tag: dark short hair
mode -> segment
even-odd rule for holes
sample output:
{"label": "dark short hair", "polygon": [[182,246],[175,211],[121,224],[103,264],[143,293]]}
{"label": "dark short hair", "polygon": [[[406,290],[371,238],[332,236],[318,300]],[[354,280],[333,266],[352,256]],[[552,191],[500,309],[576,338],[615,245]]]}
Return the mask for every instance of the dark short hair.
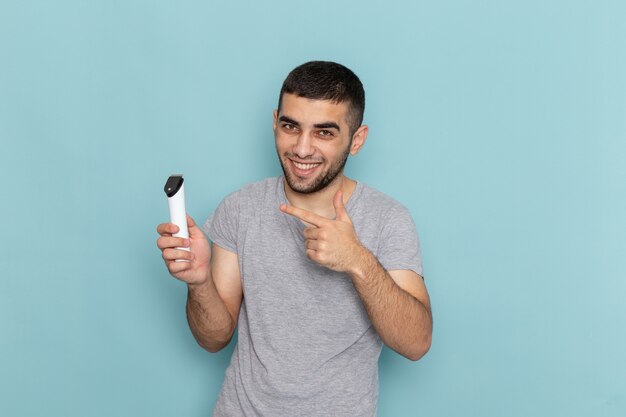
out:
{"label": "dark short hair", "polygon": [[329,100],[335,103],[348,102],[349,106],[347,122],[350,128],[351,137],[363,121],[365,102],[365,94],[361,81],[350,69],[338,63],[325,61],[310,61],[295,68],[289,73],[282,86],[279,97],[278,108],[280,113],[283,95],[287,93],[310,99],[321,100]]}

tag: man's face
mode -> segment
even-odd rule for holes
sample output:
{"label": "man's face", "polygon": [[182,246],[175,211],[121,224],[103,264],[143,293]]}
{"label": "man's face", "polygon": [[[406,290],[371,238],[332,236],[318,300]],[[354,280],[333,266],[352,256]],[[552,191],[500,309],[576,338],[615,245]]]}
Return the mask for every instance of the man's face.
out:
{"label": "man's face", "polygon": [[335,103],[325,100],[313,100],[290,94],[283,94],[281,109],[274,114],[274,126],[276,149],[287,183],[291,189],[297,192],[308,194],[321,190],[329,184],[342,172],[348,156],[351,151],[351,140],[347,118],[349,108],[347,103]]}

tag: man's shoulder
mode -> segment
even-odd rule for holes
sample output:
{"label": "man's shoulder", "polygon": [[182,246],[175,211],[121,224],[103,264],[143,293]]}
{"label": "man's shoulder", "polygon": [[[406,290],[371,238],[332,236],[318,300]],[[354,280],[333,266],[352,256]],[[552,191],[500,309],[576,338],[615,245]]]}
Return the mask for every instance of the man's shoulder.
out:
{"label": "man's shoulder", "polygon": [[230,193],[225,196],[213,213],[210,214],[202,227],[205,232],[209,233],[210,227],[215,218],[219,222],[228,222],[227,218],[234,223],[241,221],[247,221],[254,216],[261,216],[268,211],[263,209],[272,205],[272,198],[276,198],[276,191],[281,183],[281,177],[271,177],[266,179],[246,184],[237,190]]}
{"label": "man's shoulder", "polygon": [[254,182],[251,182],[246,184],[237,190],[232,192],[225,197],[224,200],[231,203],[235,202],[250,201],[255,201],[257,202],[262,198],[277,190],[281,181],[281,176],[271,177]]}
{"label": "man's shoulder", "polygon": [[381,212],[381,214],[390,214],[396,212],[408,212],[407,207],[399,201],[393,197],[367,184],[361,182],[361,191],[359,199],[359,203],[366,206],[371,210],[375,210]]}
{"label": "man's shoulder", "polygon": [[280,176],[276,176],[274,177],[270,177],[254,182],[249,183],[242,187],[239,191],[246,193],[252,193],[265,192],[268,190],[272,190],[276,189],[279,185],[281,181],[282,177]]}

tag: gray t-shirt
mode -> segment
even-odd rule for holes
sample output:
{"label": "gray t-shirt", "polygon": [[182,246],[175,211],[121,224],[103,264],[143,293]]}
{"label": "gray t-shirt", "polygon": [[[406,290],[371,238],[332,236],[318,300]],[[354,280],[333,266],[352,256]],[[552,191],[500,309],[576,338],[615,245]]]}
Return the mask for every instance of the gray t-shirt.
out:
{"label": "gray t-shirt", "polygon": [[[214,411],[213,417],[248,416],[292,417],[297,416],[375,416],[378,396],[378,360],[383,344],[370,321],[349,276],[323,267],[308,259],[305,253],[304,224],[298,219],[281,212],[278,205],[288,202],[284,191],[284,180],[281,176],[250,184],[226,197],[202,227],[212,242],[237,254],[244,294],[238,322],[238,339]],[[423,276],[418,238],[411,216],[403,206],[391,198],[359,182],[345,206],[362,244],[371,251],[386,270],[409,269]]]}

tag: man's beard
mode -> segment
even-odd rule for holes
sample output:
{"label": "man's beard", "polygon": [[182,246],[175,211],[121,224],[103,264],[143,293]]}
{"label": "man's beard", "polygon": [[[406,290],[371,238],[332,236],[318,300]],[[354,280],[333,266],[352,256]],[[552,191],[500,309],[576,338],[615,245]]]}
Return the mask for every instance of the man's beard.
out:
{"label": "man's beard", "polygon": [[[350,146],[348,146],[342,156],[330,166],[326,173],[315,178],[311,184],[299,184],[296,176],[286,169],[283,160],[279,154],[279,160],[287,183],[291,189],[299,193],[306,194],[311,194],[320,191],[330,184],[343,170],[347,161],[349,154]],[[294,154],[286,153],[284,158],[288,159],[295,156]],[[323,163],[326,161],[320,161]]]}

